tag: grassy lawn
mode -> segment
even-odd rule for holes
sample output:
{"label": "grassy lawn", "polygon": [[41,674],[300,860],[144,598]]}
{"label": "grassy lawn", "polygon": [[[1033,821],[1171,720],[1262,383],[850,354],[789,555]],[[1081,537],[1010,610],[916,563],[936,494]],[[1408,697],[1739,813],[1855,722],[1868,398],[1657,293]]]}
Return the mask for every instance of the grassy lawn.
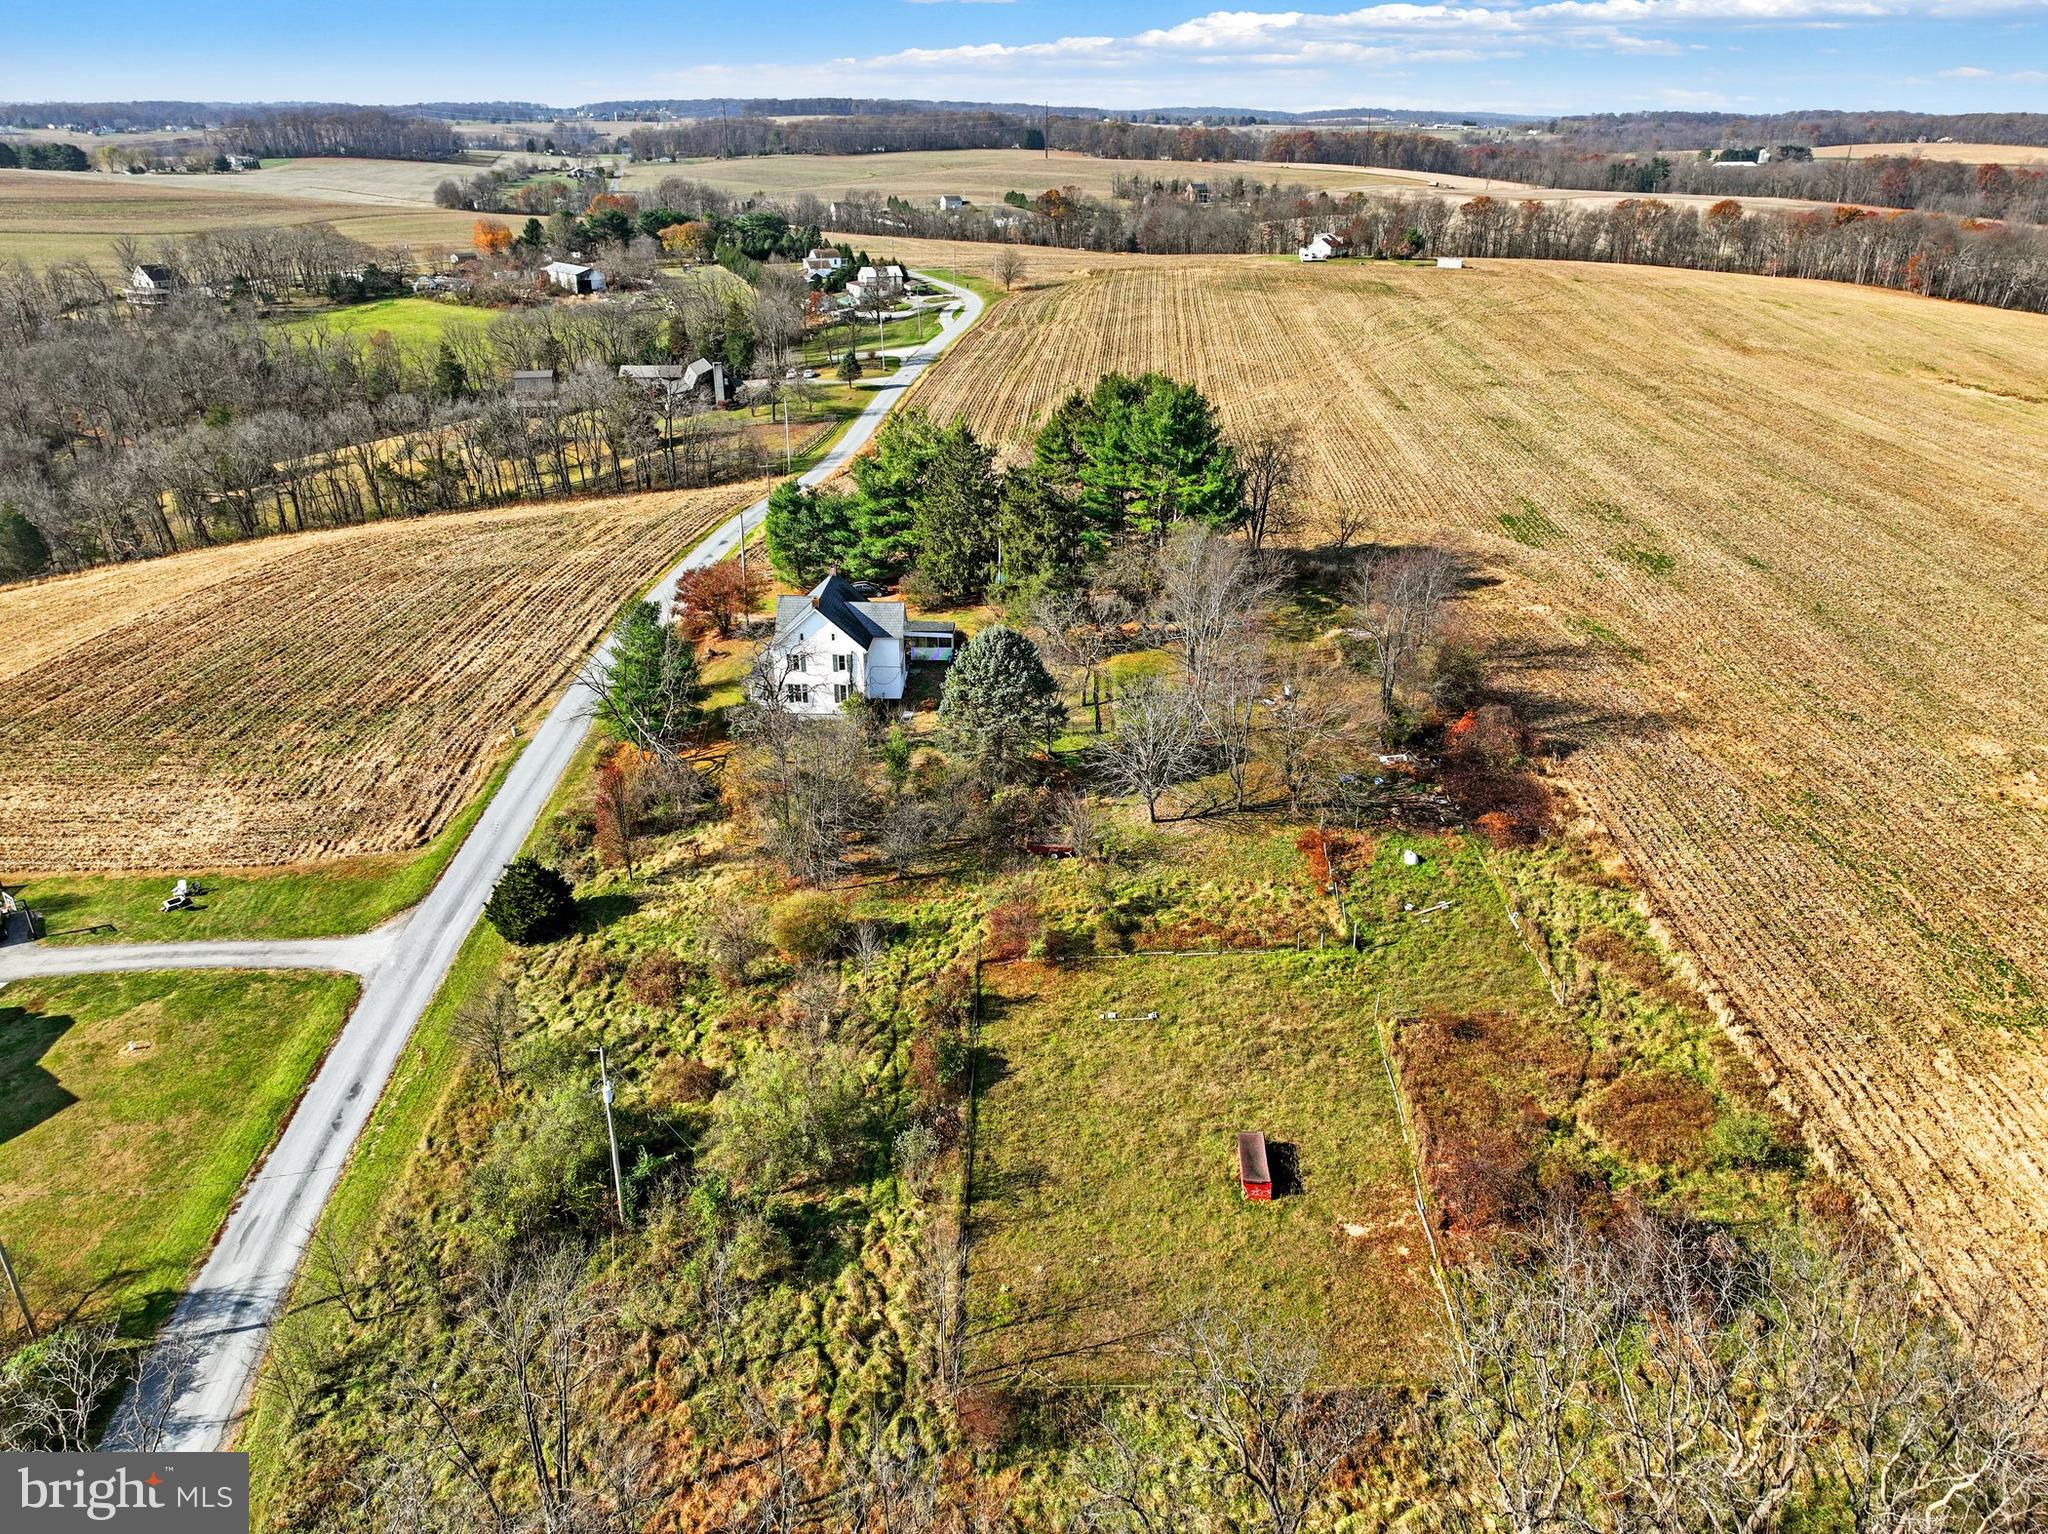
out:
{"label": "grassy lawn", "polygon": [[31,876],[21,888],[28,904],[44,916],[47,940],[58,944],[241,938],[295,938],[342,935],[366,931],[414,904],[428,892],[495,793],[514,759],[508,754],[481,792],[420,852],[353,858],[302,867],[183,872],[203,890],[194,909],[165,913],[158,908],[179,872]]}
{"label": "grassy lawn", "polygon": [[[1433,1322],[1425,1243],[1412,1207],[1409,1165],[1374,1025],[1368,962],[1337,952],[1106,960],[1062,972],[1031,964],[985,970],[984,1081],[976,1152],[970,1316],[976,1367],[1070,1381],[1131,1379],[1146,1374],[1145,1342],[1186,1310],[1214,1299],[1344,1336],[1346,1363],[1366,1379],[1402,1379]],[[1235,1135],[1252,1128],[1297,1151],[1300,1189],[1263,1205],[1245,1201],[1234,1178]]]}
{"label": "grassy lawn", "polygon": [[[1101,959],[1063,970],[1032,963],[988,966],[968,1301],[976,1367],[1065,1381],[1129,1379],[1144,1372],[1146,1337],[1205,1300],[1253,1301],[1281,1316],[1333,1327],[1362,1379],[1406,1378],[1437,1316],[1409,1170],[1374,1020],[1430,1010],[1543,1009],[1549,1002],[1539,970],[1508,923],[1478,844],[1461,836],[1389,834],[1355,851],[1348,897],[1360,930],[1355,954],[1326,926],[1324,951]],[[1151,933],[1140,947],[1227,945],[1233,932],[1318,941],[1305,862],[1290,837],[1212,822],[1190,832],[1171,884],[1124,878],[1112,903],[1144,918]],[[1251,1128],[1298,1149],[1302,1191],[1265,1207],[1246,1205],[1232,1177],[1235,1135]],[[1086,904],[1040,904],[1070,927],[1092,916]]]}
{"label": "grassy lawn", "polygon": [[423,297],[394,297],[292,317],[279,322],[278,329],[287,333],[318,329],[367,339],[380,332],[387,333],[397,345],[415,353],[431,351],[451,330],[483,325],[476,312],[450,303]]}
{"label": "grassy lawn", "polygon": [[143,1333],[162,1319],[208,1247],[238,1190],[270,1142],[348,1013],[358,989],[352,977],[296,973],[148,972],[16,982],[0,994],[0,1223],[38,1315],[51,1322],[79,1307],[118,1315],[126,1331]]}
{"label": "grassy lawn", "polygon": [[921,344],[938,335],[942,322],[938,309],[919,310],[909,319],[888,321],[880,335],[872,322],[836,323],[806,336],[803,351],[805,365],[825,371],[835,367],[850,345],[856,349],[872,373],[873,365],[869,359],[878,344],[887,350]]}

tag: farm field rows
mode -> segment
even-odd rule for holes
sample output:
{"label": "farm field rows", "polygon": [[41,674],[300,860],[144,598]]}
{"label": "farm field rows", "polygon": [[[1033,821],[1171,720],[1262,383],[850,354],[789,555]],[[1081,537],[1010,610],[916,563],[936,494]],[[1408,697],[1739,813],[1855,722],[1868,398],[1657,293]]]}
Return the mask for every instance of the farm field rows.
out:
{"label": "farm field rows", "polygon": [[0,170],[0,263],[19,259],[38,266],[79,257],[112,271],[114,242],[124,235],[143,241],[221,229],[329,223],[346,235],[374,245],[458,246],[468,244],[474,216],[421,205],[376,205],[295,195],[263,195],[244,184],[270,172],[251,172],[241,176],[141,177],[47,171]]}
{"label": "farm field rows", "polygon": [[1864,159],[1882,156],[1902,156],[1970,164],[1996,163],[2009,165],[2048,164],[2048,146],[1942,142],[1938,143],[1896,142],[1816,147],[1813,152],[1816,158],[1849,158]]}
{"label": "farm field rows", "polygon": [[431,838],[481,788],[513,734],[550,700],[624,601],[762,487],[753,484],[438,516],[272,539],[0,590],[0,626],[37,638],[0,662],[0,865],[13,871],[250,866],[411,849]]}
{"label": "farm field rows", "polygon": [[851,193],[882,193],[908,197],[963,196],[980,207],[998,207],[1005,192],[1015,190],[1033,196],[1052,187],[1071,186],[1106,197],[1116,177],[1146,176],[1158,180],[1228,180],[1240,176],[1249,181],[1293,183],[1336,191],[1384,186],[1388,178],[1377,170],[1327,165],[1289,165],[1252,161],[1212,164],[1190,161],[1112,160],[1063,151],[1051,154],[1021,149],[951,151],[910,151],[868,155],[780,155],[727,159],[686,159],[669,164],[641,163],[623,167],[624,189],[644,193],[671,175],[704,182],[739,196],[759,191],[783,197],[808,193],[828,200]]}
{"label": "farm field rows", "polygon": [[2048,320],[1845,286],[1565,263],[1476,263],[1462,272],[1227,259],[1118,264],[1005,302],[920,385],[921,404],[1015,446],[1064,393],[1110,369],[1162,368],[1202,385],[1236,427],[1281,418],[1303,428],[1310,508],[1366,507],[1375,538],[1448,542],[1483,576],[1460,620],[1496,648],[1501,683],[1521,693],[1578,787],[1828,1157],[1853,1175],[1959,1308],[1990,1292],[2042,1319],[2048,1284],[2048,1115],[2039,1090],[2048,981],[2048,621],[2040,596],[2048,551],[2048,407],[2039,382]]}

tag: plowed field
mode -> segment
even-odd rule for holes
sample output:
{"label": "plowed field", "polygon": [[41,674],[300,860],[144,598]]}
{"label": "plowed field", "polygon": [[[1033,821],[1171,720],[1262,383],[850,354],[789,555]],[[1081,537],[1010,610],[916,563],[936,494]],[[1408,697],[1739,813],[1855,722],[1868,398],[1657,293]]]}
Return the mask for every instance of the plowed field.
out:
{"label": "plowed field", "polygon": [[78,870],[259,865],[411,848],[430,838],[483,783],[513,729],[549,703],[620,605],[761,487],[731,486],[410,520],[265,540],[0,590],[0,658],[0,868]]}
{"label": "plowed field", "polygon": [[2048,587],[2048,319],[1840,286],[1629,267],[1484,262],[1459,272],[1230,259],[1108,269],[1004,302],[920,385],[921,403],[1015,444],[1064,393],[1109,369],[1165,369],[1204,386],[1234,423],[1297,421],[1314,463],[1307,503],[1368,507],[1378,539],[1448,542],[1487,579],[1463,603],[1469,625],[1500,647],[1503,680],[1527,694],[1574,780],[1828,1156],[1852,1171],[1954,1304],[1988,1290],[2048,1319],[2048,1053]]}

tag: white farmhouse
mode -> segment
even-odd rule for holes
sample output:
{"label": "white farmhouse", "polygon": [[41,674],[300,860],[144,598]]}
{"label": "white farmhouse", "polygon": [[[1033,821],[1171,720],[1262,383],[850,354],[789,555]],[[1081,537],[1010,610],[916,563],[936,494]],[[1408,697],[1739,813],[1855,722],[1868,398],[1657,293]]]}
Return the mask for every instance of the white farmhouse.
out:
{"label": "white farmhouse", "polygon": [[1317,262],[1347,257],[1351,254],[1351,242],[1342,236],[1333,233],[1325,232],[1316,234],[1309,243],[1299,248],[1298,257],[1301,262]]}
{"label": "white farmhouse", "polygon": [[778,598],[774,632],[767,645],[768,675],[776,678],[784,706],[798,713],[830,716],[855,695],[888,702],[903,698],[910,660],[951,661],[956,637],[952,624],[909,619],[903,600],[860,600],[851,584],[834,572],[806,594]]}
{"label": "white farmhouse", "polygon": [[909,275],[900,264],[889,263],[878,268],[872,265],[862,265],[853,280],[849,281],[846,291],[857,302],[864,301],[872,291],[888,297],[898,296],[907,284]]}

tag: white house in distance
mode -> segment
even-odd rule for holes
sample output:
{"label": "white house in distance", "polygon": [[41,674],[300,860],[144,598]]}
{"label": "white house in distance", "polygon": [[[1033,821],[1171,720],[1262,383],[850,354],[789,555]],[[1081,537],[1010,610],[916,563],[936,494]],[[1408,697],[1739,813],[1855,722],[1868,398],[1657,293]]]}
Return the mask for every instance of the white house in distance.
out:
{"label": "white house in distance", "polygon": [[774,632],[766,646],[785,706],[794,712],[819,716],[834,714],[855,694],[884,702],[903,698],[910,660],[951,662],[957,635],[951,623],[911,620],[901,599],[863,600],[843,577],[833,572],[806,594],[783,596],[777,600]]}
{"label": "white house in distance", "polygon": [[956,211],[962,209],[966,206],[966,199],[962,196],[950,194],[941,194],[936,197],[936,206],[941,211]]}
{"label": "white house in distance", "polygon": [[1315,235],[1307,244],[1299,247],[1298,256],[1301,262],[1315,262],[1348,257],[1353,250],[1350,241],[1335,233],[1323,232]]}
{"label": "white house in distance", "polygon": [[177,276],[170,268],[152,263],[141,263],[133,267],[122,294],[129,303],[139,306],[149,306],[159,304],[167,300],[178,286]]}
{"label": "white house in distance", "polygon": [[829,247],[819,247],[809,251],[802,263],[807,280],[822,281],[846,264],[839,252]]}

